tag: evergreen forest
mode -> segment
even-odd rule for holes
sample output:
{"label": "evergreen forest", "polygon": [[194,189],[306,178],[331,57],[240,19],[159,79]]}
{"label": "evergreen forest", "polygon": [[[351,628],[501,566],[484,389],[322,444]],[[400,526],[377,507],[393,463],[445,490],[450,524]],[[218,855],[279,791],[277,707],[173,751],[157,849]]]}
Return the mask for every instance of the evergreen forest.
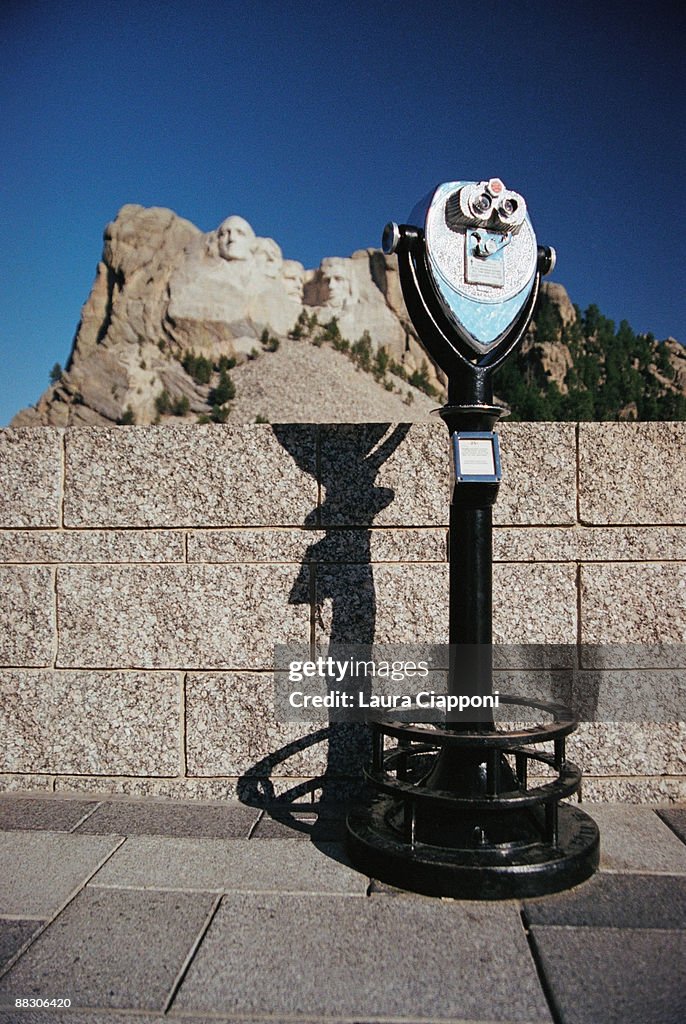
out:
{"label": "evergreen forest", "polygon": [[[494,377],[496,397],[511,408],[510,420],[541,421],[686,420],[686,397],[675,381],[676,372],[667,344],[659,342],[650,334],[637,335],[624,319],[616,330],[613,320],[604,317],[596,305],[590,305],[583,314],[576,306],[576,319],[570,324],[563,324],[558,307],[543,295],[535,317],[535,326],[517,356],[508,360]],[[562,381],[556,380],[546,365],[550,344],[561,347],[560,352],[568,351],[566,372]]]}

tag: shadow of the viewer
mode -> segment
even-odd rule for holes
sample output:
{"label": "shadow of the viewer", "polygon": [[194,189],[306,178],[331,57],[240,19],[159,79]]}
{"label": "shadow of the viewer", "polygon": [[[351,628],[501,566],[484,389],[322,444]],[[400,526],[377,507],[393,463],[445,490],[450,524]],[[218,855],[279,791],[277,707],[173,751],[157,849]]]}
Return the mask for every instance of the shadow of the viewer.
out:
{"label": "shadow of the viewer", "polygon": [[[356,656],[363,660],[370,656],[376,628],[376,598],[371,561],[371,526],[376,515],[393,501],[395,491],[375,484],[379,469],[406,437],[410,424],[399,424],[388,434],[390,423],[334,427],[339,450],[321,459],[321,480],[326,498],[307,515],[303,526],[325,533],[307,548],[288,600],[292,604],[308,604],[313,609],[311,647],[326,658],[325,645],[330,651],[341,645],[355,645]],[[331,835],[326,818],[342,811],[346,804],[364,791],[362,770],[370,757],[369,729],[364,723],[330,721],[328,727],[321,728],[270,753],[250,767],[238,784],[239,799],[248,805],[274,809],[280,822],[287,822],[294,830],[308,833],[313,840]],[[296,754],[325,741],[328,745],[325,773],[276,793],[274,770]],[[273,425],[274,435],[304,471],[313,474],[313,465],[297,443],[292,425]],[[297,815],[304,811],[319,812],[313,825]],[[325,602],[330,602],[330,617],[328,625],[324,617]],[[318,793],[316,802],[305,803],[309,795],[311,800]],[[360,688],[360,679],[354,680],[355,689]]]}

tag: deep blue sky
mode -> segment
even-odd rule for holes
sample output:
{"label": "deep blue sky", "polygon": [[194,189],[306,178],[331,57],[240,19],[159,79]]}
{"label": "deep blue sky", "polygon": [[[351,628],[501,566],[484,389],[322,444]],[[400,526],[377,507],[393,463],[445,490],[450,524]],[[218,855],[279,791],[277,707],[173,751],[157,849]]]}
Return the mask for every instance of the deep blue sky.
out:
{"label": "deep blue sky", "polygon": [[325,4],[291,0],[207,0],[198,3],[82,0],[5,0],[0,6],[0,133],[2,160],[0,208],[0,424],[40,396],[54,362],[65,363],[101,250],[103,228],[125,202],[167,206],[207,231],[234,211],[249,219],[258,234],[275,237],[287,257],[315,267],[322,258],[378,243],[386,220],[403,220],[417,199],[439,181],[497,175],[525,195],[539,240],[558,248],[556,278],[582,308],[595,301],[604,313],[637,329],[686,341],[684,259],[683,4],[594,2],[494,3],[370,0]]}

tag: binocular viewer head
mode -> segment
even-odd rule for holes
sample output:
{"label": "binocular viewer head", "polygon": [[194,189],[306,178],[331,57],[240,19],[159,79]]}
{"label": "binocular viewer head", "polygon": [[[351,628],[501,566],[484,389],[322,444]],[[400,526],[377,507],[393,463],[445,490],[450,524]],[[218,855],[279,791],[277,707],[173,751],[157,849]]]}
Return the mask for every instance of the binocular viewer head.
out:
{"label": "binocular viewer head", "polygon": [[525,201],[521,195],[506,188],[500,179],[494,178],[486,182],[470,183],[465,184],[447,198],[445,205],[445,214],[446,222],[451,229],[458,231],[464,227],[490,227],[497,231],[509,231],[516,233],[522,226],[526,218],[527,210]]}
{"label": "binocular viewer head", "polygon": [[382,243],[385,253],[410,249],[413,261],[424,260],[431,294],[422,296],[428,305],[436,305],[461,340],[479,355],[489,353],[503,341],[521,316],[537,284],[539,274],[551,272],[555,261],[555,250],[538,247],[524,197],[507,188],[499,177],[480,181],[456,181],[439,185],[415,206],[406,225],[387,224]]}

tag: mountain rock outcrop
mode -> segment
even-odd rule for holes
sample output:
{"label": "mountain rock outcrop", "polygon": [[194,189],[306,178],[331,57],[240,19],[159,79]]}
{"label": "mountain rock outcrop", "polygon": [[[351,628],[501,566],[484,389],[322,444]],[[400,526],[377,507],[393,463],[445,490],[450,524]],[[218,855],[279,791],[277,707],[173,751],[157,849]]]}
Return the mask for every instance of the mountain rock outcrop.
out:
{"label": "mountain rock outcrop", "polygon": [[[169,209],[125,205],[104,231],[104,245],[91,292],[83,307],[69,362],[34,406],[20,411],[11,422],[15,426],[165,422],[166,418],[190,416],[202,421],[243,422],[258,418],[320,421],[424,418],[444,398],[443,378],[418,342],[403,301],[396,258],[373,248],[357,250],[350,258],[330,257],[313,270],[284,257],[275,240],[259,237],[244,219],[233,214],[207,234]],[[569,396],[570,414],[589,417],[587,408],[569,388],[593,389],[605,377],[605,354],[579,332],[586,329],[562,284],[544,281],[538,311],[517,358],[519,374],[530,386],[545,390],[553,383],[562,397]],[[686,349],[670,338],[642,356],[648,385],[667,395],[686,393]],[[580,382],[574,361],[581,354],[599,365],[593,384]],[[517,397],[509,386],[504,395],[517,414]],[[624,411],[618,398],[619,417],[631,416],[631,398]],[[536,417],[525,401],[522,414]]]}
{"label": "mountain rock outcrop", "polygon": [[137,422],[150,423],[160,419],[159,395],[165,391],[172,405],[186,413],[211,414],[211,384],[217,384],[216,375],[202,386],[183,367],[188,354],[205,357],[213,366],[242,364],[262,354],[261,339],[268,336],[271,349],[284,342],[303,313],[323,326],[336,321],[338,336],[353,343],[368,331],[372,355],[382,347],[400,371],[396,392],[406,395],[408,389],[402,378],[423,370],[427,381],[439,384],[437,373],[417,342],[402,303],[396,261],[375,249],[357,251],[351,258],[326,258],[316,270],[306,270],[298,261],[284,260],[279,245],[271,239],[258,237],[242,217],[231,215],[214,231],[205,233],[170,210],[126,205],[105,229],[103,251],[92,290],[84,306],[67,367],[34,407],[19,412],[12,425]]}

